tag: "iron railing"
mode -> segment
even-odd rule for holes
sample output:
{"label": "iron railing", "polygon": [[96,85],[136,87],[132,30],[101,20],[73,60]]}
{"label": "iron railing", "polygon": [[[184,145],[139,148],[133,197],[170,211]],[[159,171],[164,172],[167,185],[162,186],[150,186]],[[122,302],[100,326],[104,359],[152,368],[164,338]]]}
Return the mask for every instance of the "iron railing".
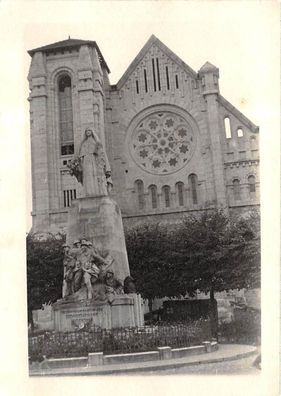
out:
{"label": "iron railing", "polygon": [[162,346],[169,346],[175,348],[193,346],[211,338],[209,320],[201,320],[190,324],[179,323],[167,325],[147,326],[140,328],[119,328],[107,330],[103,329],[88,331],[83,330],[72,332],[46,332],[40,335],[33,335],[29,336],[29,355],[32,360],[43,356],[50,357],[68,357],[85,356],[89,353],[94,352],[102,352],[106,354],[141,352],[154,350]]}

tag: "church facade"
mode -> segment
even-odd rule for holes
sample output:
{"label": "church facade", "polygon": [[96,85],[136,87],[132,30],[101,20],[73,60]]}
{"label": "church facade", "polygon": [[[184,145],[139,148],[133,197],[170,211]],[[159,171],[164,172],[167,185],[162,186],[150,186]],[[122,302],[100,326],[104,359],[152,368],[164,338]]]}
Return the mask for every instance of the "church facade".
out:
{"label": "church facade", "polygon": [[116,85],[111,85],[109,79],[110,70],[96,42],[72,39],[66,40],[28,51],[32,59],[28,77],[30,89],[30,113],[32,166],[33,232],[62,229],[66,227],[68,211],[72,201],[81,196],[81,186],[69,172],[68,163],[78,152],[86,128],[93,128],[99,136],[106,150],[112,173],[113,189],[110,195],[120,206],[124,223],[130,226],[145,221],[176,222],[185,214],[218,207],[237,212],[247,211],[259,205],[259,129],[219,93],[219,69],[207,61],[197,73],[153,35],[145,45]]}

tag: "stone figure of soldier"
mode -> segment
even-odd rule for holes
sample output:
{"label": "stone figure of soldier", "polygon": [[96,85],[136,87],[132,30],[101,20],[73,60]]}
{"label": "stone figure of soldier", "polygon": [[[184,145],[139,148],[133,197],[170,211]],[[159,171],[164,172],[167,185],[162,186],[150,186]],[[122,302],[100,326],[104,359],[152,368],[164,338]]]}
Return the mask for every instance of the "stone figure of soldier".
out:
{"label": "stone figure of soldier", "polygon": [[73,293],[73,287],[74,273],[75,263],[76,259],[74,255],[71,254],[71,250],[69,245],[65,244],[63,245],[64,251],[64,257],[63,262],[64,268],[64,272],[63,293],[63,297],[67,297],[69,295]]}
{"label": "stone figure of soldier", "polygon": [[79,240],[75,240],[73,243],[73,245],[71,249],[71,253],[77,260],[81,253],[81,241]]}
{"label": "stone figure of soldier", "polygon": [[122,294],[123,292],[123,286],[121,281],[116,278],[115,279],[114,272],[111,270],[107,270],[104,277],[104,281],[105,289],[107,296],[108,300],[110,303],[114,300],[114,296],[117,294]]}
{"label": "stone figure of soldier", "polygon": [[71,253],[74,255],[75,259],[75,266],[73,271],[74,275],[73,282],[73,292],[75,292],[79,290],[81,286],[82,276],[83,278],[83,272],[81,266],[80,258],[82,253],[81,244],[80,240],[76,240],[75,242],[74,240],[73,246],[71,250]]}
{"label": "stone figure of soldier", "polygon": [[135,282],[134,278],[130,276],[127,276],[124,280],[124,292],[125,294],[136,293],[136,289]]}
{"label": "stone figure of soldier", "polygon": [[100,270],[97,264],[94,256],[92,247],[92,243],[88,241],[82,241],[82,246],[83,252],[81,258],[82,258],[82,262],[83,280],[86,286],[87,290],[87,297],[88,299],[92,299],[92,284],[96,282],[97,281],[99,276]]}
{"label": "stone figure of soldier", "polygon": [[79,241],[74,241],[74,252],[76,255],[76,263],[75,267],[73,271],[74,273],[73,288],[74,292],[78,291],[84,284],[87,289],[87,299],[92,299],[92,285],[98,281],[102,266],[107,268],[108,264],[106,260],[101,257],[93,245],[86,239],[84,238]]}

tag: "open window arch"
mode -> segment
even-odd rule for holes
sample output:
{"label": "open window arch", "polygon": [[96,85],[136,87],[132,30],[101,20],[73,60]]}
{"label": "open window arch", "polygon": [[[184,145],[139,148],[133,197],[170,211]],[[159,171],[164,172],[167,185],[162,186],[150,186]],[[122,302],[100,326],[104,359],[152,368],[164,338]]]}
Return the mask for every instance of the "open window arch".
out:
{"label": "open window arch", "polygon": [[224,121],[225,135],[227,139],[233,138],[232,137],[231,125],[229,116],[227,116],[224,119]]}
{"label": "open window arch", "polygon": [[74,142],[73,119],[72,91],[72,80],[70,75],[66,72],[59,74],[57,79],[58,95],[59,124],[60,139],[61,151],[61,156],[74,154]]}
{"label": "open window arch", "polygon": [[237,137],[240,138],[244,136],[244,132],[242,127],[240,125],[237,129],[236,134],[237,132]]}

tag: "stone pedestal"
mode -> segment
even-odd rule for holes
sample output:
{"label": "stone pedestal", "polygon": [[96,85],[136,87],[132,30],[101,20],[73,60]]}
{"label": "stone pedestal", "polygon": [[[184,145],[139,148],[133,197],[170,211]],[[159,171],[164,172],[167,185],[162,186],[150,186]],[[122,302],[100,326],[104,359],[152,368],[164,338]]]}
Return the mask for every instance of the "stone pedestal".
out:
{"label": "stone pedestal", "polygon": [[104,329],[108,329],[122,327],[139,327],[144,326],[142,301],[140,295],[134,294],[124,294],[122,295],[116,295],[111,304],[94,302],[91,300],[87,300],[75,302],[67,302],[64,300],[59,301],[53,305],[54,313],[54,325],[55,331],[73,331],[89,327],[95,327]]}
{"label": "stone pedestal", "polygon": [[130,274],[126,249],[121,213],[117,204],[108,196],[96,196],[94,197],[88,197],[80,198],[73,202],[69,212],[68,222],[67,243],[71,244],[77,239],[85,238],[93,243],[93,244],[99,251],[107,253],[115,259],[111,269],[114,271],[114,276],[122,281]]}

